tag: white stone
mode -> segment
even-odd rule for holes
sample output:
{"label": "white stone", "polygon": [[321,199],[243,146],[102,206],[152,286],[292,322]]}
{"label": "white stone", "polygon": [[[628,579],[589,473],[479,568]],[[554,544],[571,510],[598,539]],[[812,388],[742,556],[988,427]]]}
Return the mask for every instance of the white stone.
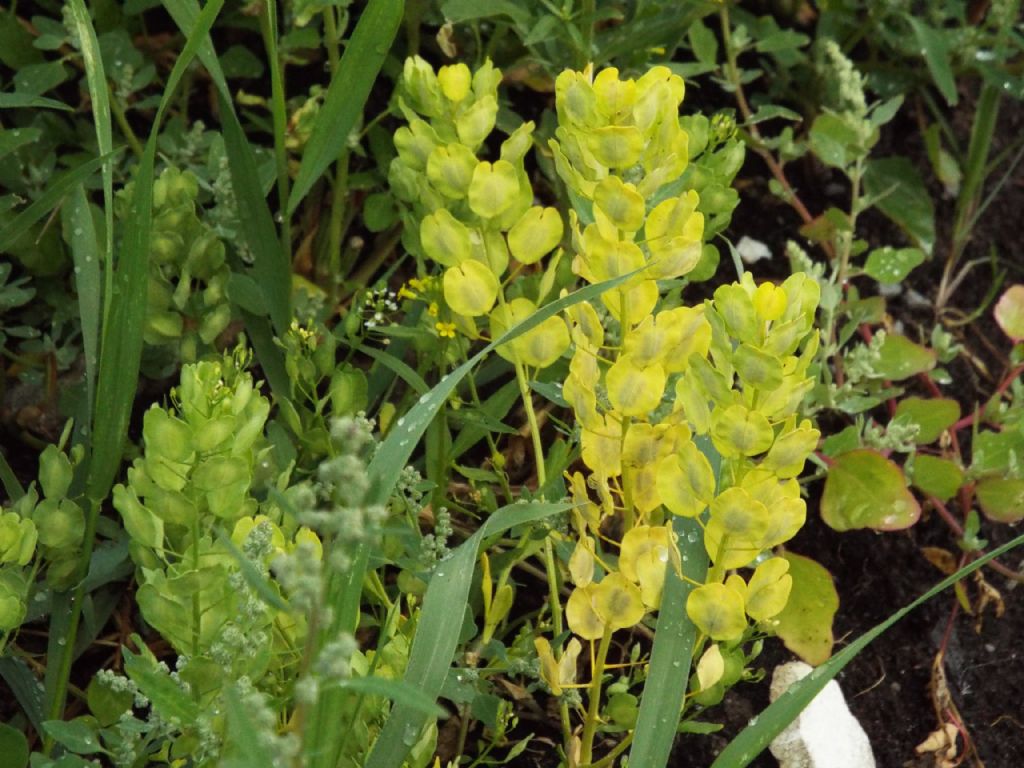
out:
{"label": "white stone", "polygon": [[[875,761],[869,740],[860,724],[850,712],[837,682],[831,679],[794,722],[771,743],[770,748],[782,768],[875,768]],[[796,661],[781,665],[774,670],[769,697],[773,702],[792,685],[812,672],[814,668],[802,662]]]}
{"label": "white stone", "polygon": [[744,235],[736,245],[736,250],[744,264],[753,264],[764,259],[769,259],[772,255],[771,251],[768,246],[764,243]]}

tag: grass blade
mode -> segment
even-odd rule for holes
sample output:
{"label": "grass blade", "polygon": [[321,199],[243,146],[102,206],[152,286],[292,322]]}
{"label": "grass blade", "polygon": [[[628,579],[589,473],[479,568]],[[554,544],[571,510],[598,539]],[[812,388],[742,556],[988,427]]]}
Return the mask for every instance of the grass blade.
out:
{"label": "grass blade", "polygon": [[[686,614],[686,601],[694,588],[692,583],[679,578],[670,567],[666,572],[666,580],[655,633],[648,673],[640,701],[640,707],[629,759],[630,764],[655,767],[667,764],[676,735],[694,653],[697,630]],[[705,548],[701,524],[695,519],[676,517],[673,521],[673,530],[677,536],[684,575],[699,584],[705,581],[709,558]],[[721,456],[706,436],[697,440],[698,447],[708,458],[717,479],[721,465]]]}
{"label": "grass blade", "polygon": [[[291,322],[290,292],[291,288],[291,268],[277,235],[272,214],[263,195],[255,158],[237,115],[231,95],[208,33],[202,35],[198,55],[211,77],[216,88],[226,150],[243,236],[253,255],[253,278],[263,292],[270,317],[278,334],[283,334]],[[164,6],[182,32],[188,36],[195,25],[200,10],[196,0],[163,0]],[[283,370],[283,354],[271,343],[257,352],[261,366]],[[268,355],[276,356],[277,360],[266,359]]]}
{"label": "grass blade", "polygon": [[351,132],[361,115],[371,89],[394,39],[403,16],[405,0],[369,0],[357,23],[332,79],[312,133],[303,153],[301,164],[288,201],[287,215],[291,216],[316,181],[339,156],[346,146]]}
{"label": "grass blade", "polygon": [[83,187],[80,183],[72,192],[66,205],[62,210],[64,225],[69,237],[74,265],[75,284],[78,300],[86,374],[87,397],[86,404],[86,423],[91,425],[93,418],[94,398],[98,358],[102,293],[97,236],[91,211]]}
{"label": "grass blade", "polygon": [[[51,639],[60,638],[59,648],[48,648],[47,682],[49,719],[62,720],[68,684],[85,594],[85,579],[91,561],[100,506],[108,494],[120,465],[132,406],[135,397],[143,342],[143,331],[146,309],[154,171],[157,140],[164,113],[182,77],[223,6],[224,0],[210,0],[196,21],[196,34],[189,37],[170,74],[136,175],[112,292],[104,298],[108,306],[97,377],[96,402],[104,405],[102,418],[96,417],[92,426],[92,451],[86,484],[86,493],[89,503],[82,549],[79,558],[75,590],[66,614],[67,631],[50,633]],[[43,751],[49,752],[54,740],[47,735]],[[51,621],[64,620],[55,610]]]}
{"label": "grass blade", "polygon": [[[666,766],[675,739],[683,700],[687,687],[696,637],[696,628],[687,616],[685,605],[694,585],[680,579],[670,567],[666,572],[662,604],[659,611],[648,673],[640,700],[640,707],[629,759],[630,764],[654,767]],[[676,517],[672,526],[679,539],[681,552],[685,557],[682,564],[684,575],[698,582],[703,582],[706,576],[708,560],[699,523],[693,519]],[[688,540],[695,536],[695,545]]]}
{"label": "grass blade", "polygon": [[858,638],[824,664],[814,669],[810,675],[794,685],[761,713],[756,719],[756,723],[745,728],[720,754],[711,768],[743,768],[767,747],[773,739],[787,727],[824,687],[832,679],[867,646],[894,624],[912,611],[993,559],[1023,544],[1024,539],[1022,535],[991,551],[940,582],[918,598]]}
{"label": "grass blade", "polygon": [[[438,697],[452,663],[462,626],[461,613],[467,604],[474,570],[481,543],[486,537],[501,533],[513,527],[541,520],[569,509],[571,505],[567,503],[511,504],[498,510],[466,541],[447,559],[438,564],[426,590],[404,680],[433,701]],[[409,735],[418,735],[428,716],[405,700],[398,700],[381,731],[365,764],[366,768],[400,768],[413,743]]]}
{"label": "grass blade", "polygon": [[73,107],[59,101],[50,98],[23,93],[0,93],[0,109],[21,108],[46,108],[72,112],[74,111]]}
{"label": "grass blade", "polygon": [[109,157],[99,156],[76,166],[48,183],[46,191],[18,214],[4,227],[0,231],[0,251],[7,251],[34,224],[48,214],[61,203],[65,195],[76,186],[82,183],[107,161]]}
{"label": "grass blade", "polygon": [[[96,34],[87,9],[84,0],[69,0],[68,6],[71,19],[78,37],[86,74],[98,147],[100,155],[109,155],[113,150],[113,145],[108,84]],[[103,164],[102,176],[105,222],[105,245],[104,252],[107,280],[106,290],[112,290],[114,205],[113,194],[113,163],[112,158]],[[109,304],[103,311],[108,312]]]}

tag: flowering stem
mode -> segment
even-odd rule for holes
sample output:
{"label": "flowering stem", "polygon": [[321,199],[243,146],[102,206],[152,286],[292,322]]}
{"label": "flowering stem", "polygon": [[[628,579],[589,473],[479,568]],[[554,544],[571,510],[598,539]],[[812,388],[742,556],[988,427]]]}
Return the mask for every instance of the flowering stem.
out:
{"label": "flowering stem", "polygon": [[525,366],[517,361],[515,365],[516,377],[531,433],[537,477],[538,490],[543,488],[546,484],[546,474],[544,456],[539,427],[526,374]]}

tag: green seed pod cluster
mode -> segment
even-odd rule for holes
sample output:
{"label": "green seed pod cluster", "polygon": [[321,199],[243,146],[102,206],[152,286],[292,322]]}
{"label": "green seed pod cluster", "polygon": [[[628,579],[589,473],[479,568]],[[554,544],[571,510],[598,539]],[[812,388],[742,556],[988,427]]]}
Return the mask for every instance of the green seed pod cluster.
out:
{"label": "green seed pod cluster", "polygon": [[231,321],[231,308],[225,290],[230,271],[225,258],[225,247],[212,228],[197,215],[196,200],[199,192],[197,179],[190,173],[167,167],[154,183],[148,303],[144,340],[148,345],[173,347],[181,361],[191,362],[210,349],[218,336]]}
{"label": "green seed pod cluster", "polygon": [[[297,526],[284,521],[279,510],[262,510],[252,491],[268,450],[264,430],[270,406],[245,368],[247,354],[238,352],[221,359],[183,366],[179,385],[171,391],[171,408],[153,405],[143,419],[144,454],[128,470],[128,483],[115,486],[112,498],[130,538],[129,550],[136,565],[139,583],[137,598],[144,618],[180,652],[192,655],[209,648],[226,622],[242,608],[230,579],[238,570],[238,560],[214,534],[219,529],[234,536],[240,548],[250,530],[263,519],[270,525],[267,544],[270,550],[292,546]],[[264,605],[258,610],[268,624],[272,617]]]}

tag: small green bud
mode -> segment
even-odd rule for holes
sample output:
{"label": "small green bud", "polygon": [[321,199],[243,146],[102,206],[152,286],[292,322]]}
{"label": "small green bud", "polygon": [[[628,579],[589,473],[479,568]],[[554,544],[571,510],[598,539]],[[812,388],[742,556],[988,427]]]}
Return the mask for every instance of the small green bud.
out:
{"label": "small green bud", "polygon": [[43,493],[48,499],[60,499],[66,496],[69,487],[73,476],[73,471],[69,458],[53,444],[46,447],[40,457],[39,480]]}

